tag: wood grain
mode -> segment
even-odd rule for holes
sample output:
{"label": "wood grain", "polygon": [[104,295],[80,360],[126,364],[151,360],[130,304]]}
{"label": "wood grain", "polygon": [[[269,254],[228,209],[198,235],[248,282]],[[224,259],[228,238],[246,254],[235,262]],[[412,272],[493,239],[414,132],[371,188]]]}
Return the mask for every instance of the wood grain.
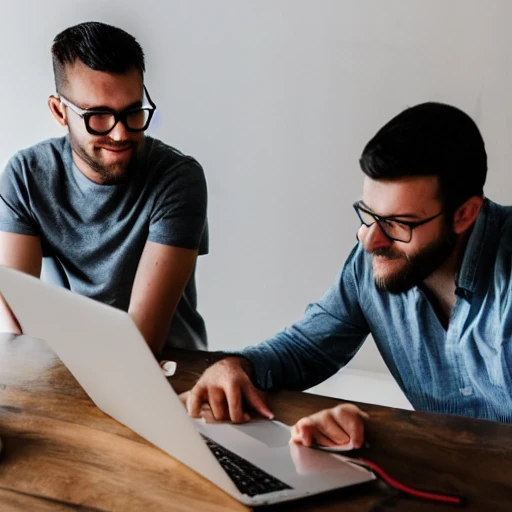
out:
{"label": "wood grain", "polygon": [[[197,474],[100,411],[44,342],[30,338],[0,335],[0,434],[4,442],[4,450],[0,459],[0,510],[164,511],[242,511],[247,509]],[[512,426],[498,423],[359,404],[372,415],[367,427],[368,446],[360,451],[361,455],[378,463],[394,476],[411,485],[442,492],[462,493],[470,499],[468,510],[512,511]],[[275,510],[335,510],[354,511],[401,510],[406,511],[453,510],[453,507],[409,500],[397,496],[381,485],[345,490],[269,509]],[[291,424],[304,415],[335,404],[340,401],[294,391],[268,394],[271,405],[279,420]],[[212,359],[212,354],[174,350],[163,355],[178,362],[178,370],[170,381],[178,393],[189,389]]]}
{"label": "wood grain", "polygon": [[41,506],[32,507],[25,495],[35,496],[47,509],[63,510],[72,505],[94,510],[122,511],[167,510],[186,511],[206,509],[214,511],[248,510],[209,482],[100,411],[90,400],[72,376],[43,342],[25,337],[11,338],[0,336],[0,434],[4,443],[0,466],[0,489],[14,493],[0,495],[0,510],[6,510],[2,504],[8,499],[13,510],[46,510]]}

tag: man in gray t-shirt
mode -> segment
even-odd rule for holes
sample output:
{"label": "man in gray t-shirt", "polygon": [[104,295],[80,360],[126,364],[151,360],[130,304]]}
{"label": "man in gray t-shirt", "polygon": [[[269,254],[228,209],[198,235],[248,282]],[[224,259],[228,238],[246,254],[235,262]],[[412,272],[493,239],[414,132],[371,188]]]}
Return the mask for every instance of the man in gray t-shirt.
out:
{"label": "man in gray t-shirt", "polygon": [[[160,141],[144,135],[155,108],[143,83],[144,56],[141,48],[132,36],[117,28],[100,23],[84,23],[65,30],[55,38],[52,50],[57,94],[49,99],[50,110],[61,125],[68,128],[68,135],[43,142],[14,154],[0,178],[0,264],[16,268],[100,301],[128,311],[153,351],[157,354],[165,344],[188,348],[206,348],[206,334],[203,320],[197,311],[194,271],[197,255],[208,253],[208,238],[206,216],[207,191],[202,168],[196,161]],[[0,331],[22,332],[20,327],[0,295]]]}

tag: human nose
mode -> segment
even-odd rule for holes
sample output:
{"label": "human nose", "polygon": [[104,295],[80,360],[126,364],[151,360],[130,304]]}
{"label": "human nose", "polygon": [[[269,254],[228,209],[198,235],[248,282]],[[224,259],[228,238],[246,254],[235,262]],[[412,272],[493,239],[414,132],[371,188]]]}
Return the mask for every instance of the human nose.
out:
{"label": "human nose", "polygon": [[126,140],[129,136],[128,132],[126,128],[121,120],[118,120],[118,121],[114,127],[109,134],[110,138],[115,141],[119,141]]}
{"label": "human nose", "polygon": [[369,227],[362,225],[358,232],[358,238],[367,252],[371,252],[378,248],[389,247],[393,243],[384,232],[378,222],[375,222]]}

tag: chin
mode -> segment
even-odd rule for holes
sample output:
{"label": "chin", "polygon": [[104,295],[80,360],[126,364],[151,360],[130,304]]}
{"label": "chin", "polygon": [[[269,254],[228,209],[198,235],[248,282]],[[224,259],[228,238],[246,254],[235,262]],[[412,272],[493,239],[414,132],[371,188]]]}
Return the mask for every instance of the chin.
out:
{"label": "chin", "polygon": [[129,174],[128,167],[126,166],[107,166],[109,167],[104,167],[100,173],[102,177],[104,184],[115,184],[124,182],[127,178]]}
{"label": "chin", "polygon": [[105,166],[108,171],[108,174],[118,176],[123,176],[127,173],[128,167],[128,165],[124,164],[119,164],[117,165],[109,165]]}
{"label": "chin", "polygon": [[375,277],[381,280],[385,280],[392,279],[403,270],[406,265],[402,259],[386,259],[378,257],[373,257],[373,272]]}
{"label": "chin", "polygon": [[413,286],[406,271],[406,265],[401,265],[397,262],[392,266],[395,268],[379,269],[374,267],[374,280],[378,289],[392,294],[399,294],[408,290]]}
{"label": "chin", "polygon": [[377,288],[381,291],[396,295],[407,292],[415,286],[419,285],[422,279],[418,279],[419,276],[410,272],[410,269],[406,268],[396,272],[380,273],[374,273],[374,281]]}

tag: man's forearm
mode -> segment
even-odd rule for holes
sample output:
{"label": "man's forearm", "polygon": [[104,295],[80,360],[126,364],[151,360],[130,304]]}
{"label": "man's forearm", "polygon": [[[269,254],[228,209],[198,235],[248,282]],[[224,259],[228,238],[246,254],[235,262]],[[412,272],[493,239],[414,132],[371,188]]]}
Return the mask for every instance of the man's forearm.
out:
{"label": "man's forearm", "polygon": [[[233,351],[232,356],[242,357],[246,365],[251,368],[247,372],[255,385],[262,390],[280,389],[289,385],[288,379],[293,375],[292,380],[295,381],[299,379],[300,371],[295,365],[296,361],[294,361],[288,357],[288,352],[283,346],[287,344],[287,340],[281,339],[281,332],[272,339],[252,346],[239,351]],[[287,372],[282,369],[286,367]],[[275,341],[279,338],[279,343]]]}
{"label": "man's forearm", "polygon": [[[340,368],[342,359],[340,348],[344,345],[335,339],[329,340],[326,344],[319,340],[315,342],[292,327],[282,331],[269,340],[234,353],[247,359],[250,363],[254,371],[253,382],[262,390],[280,389],[284,388],[288,389],[303,390],[315,385],[328,378]],[[339,350],[332,350],[335,346]],[[345,360],[349,359],[346,355]]]}
{"label": "man's forearm", "polygon": [[0,293],[0,332],[7,332],[17,334],[23,334],[22,330],[16,318],[2,295]]}

